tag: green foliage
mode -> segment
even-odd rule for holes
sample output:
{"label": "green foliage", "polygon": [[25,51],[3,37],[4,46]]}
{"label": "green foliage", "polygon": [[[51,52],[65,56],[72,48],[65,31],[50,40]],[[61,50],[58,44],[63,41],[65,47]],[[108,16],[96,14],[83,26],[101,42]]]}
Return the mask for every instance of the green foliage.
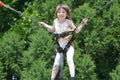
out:
{"label": "green foliage", "polygon": [[23,65],[24,66],[28,66],[34,61],[40,58],[45,59],[43,60],[48,60],[48,56],[52,56],[51,55],[52,52],[50,52],[54,50],[53,46],[54,48],[52,41],[53,43],[52,38],[52,36],[51,38],[47,32],[45,33],[43,30],[42,28],[42,30],[38,29],[38,31],[34,34],[29,36],[29,38],[28,38],[30,42],[29,41],[30,47],[27,49],[28,50],[23,53],[23,57],[21,61],[22,61]]}
{"label": "green foliage", "polygon": [[30,68],[28,69],[23,69],[25,70],[21,72],[22,76],[21,75],[21,80],[50,80],[51,70],[51,69],[47,67],[47,62],[40,59],[36,60],[38,61],[33,61],[32,65],[30,66],[29,64]]}
{"label": "green foliage", "polygon": [[120,65],[118,65],[115,70],[114,70],[110,73],[111,79],[112,80],[120,80]]}
{"label": "green foliage", "polygon": [[53,47],[52,35],[51,37],[50,34],[46,31],[45,31],[42,29],[38,28],[38,31],[34,34],[30,35],[28,38],[30,41],[30,46],[22,55],[23,57],[21,58],[21,62],[23,70],[21,72],[22,76],[22,80],[29,80],[27,79],[31,80],[35,79],[36,80],[48,80],[50,79],[51,69],[50,69],[52,65],[50,64],[52,64],[51,59],[52,59],[51,55],[52,57],[51,53],[53,53],[54,47],[53,49],[54,45]]}
{"label": "green foliage", "polygon": [[90,15],[92,11],[93,13],[94,11],[95,10],[90,8],[88,3],[83,4],[85,5],[79,6],[77,8],[73,9],[72,15],[73,21],[77,24],[75,25],[79,25],[82,19]]}
{"label": "green foliage", "polygon": [[[76,58],[75,62],[76,66],[76,79],[79,80],[79,79],[82,80],[97,80],[97,75],[96,77],[97,73],[96,75],[95,70],[96,67],[93,60],[92,59],[90,55],[84,54],[86,55],[81,55],[81,56],[78,54],[76,54],[75,58]],[[79,64],[79,65],[78,66],[78,64]]]}
{"label": "green foliage", "polygon": [[6,72],[4,72],[4,68],[1,61],[0,62],[0,80],[7,80],[5,79],[6,75]]}
{"label": "green foliage", "polygon": [[[8,70],[7,75],[18,75],[20,70],[20,66],[19,59],[21,56],[22,52],[24,48],[24,42],[21,40],[20,35],[17,34],[13,32],[9,32],[5,34],[2,38],[2,40],[4,41],[0,42],[1,47],[0,45],[0,59],[5,67],[4,68],[7,72]],[[10,74],[12,70],[13,74]]]}
{"label": "green foliage", "polygon": [[31,53],[32,57],[33,55],[35,60],[36,59],[42,56],[45,56],[42,58],[46,59],[48,55],[49,57],[51,55],[50,51],[54,50],[53,40],[52,39],[52,35],[46,31],[43,30],[45,29],[38,28],[38,31],[37,29],[36,33],[33,34],[28,37],[28,38],[30,41],[30,47],[28,48],[28,52]]}

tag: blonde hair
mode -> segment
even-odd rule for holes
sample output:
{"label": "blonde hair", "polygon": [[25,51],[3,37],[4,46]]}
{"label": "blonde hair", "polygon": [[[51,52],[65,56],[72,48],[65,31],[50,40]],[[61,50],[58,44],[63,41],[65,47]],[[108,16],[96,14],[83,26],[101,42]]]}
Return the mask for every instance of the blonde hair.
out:
{"label": "blonde hair", "polygon": [[56,8],[55,15],[57,18],[57,13],[61,8],[65,10],[67,12],[67,16],[66,19],[71,19],[70,14],[70,8],[65,4],[59,4]]}

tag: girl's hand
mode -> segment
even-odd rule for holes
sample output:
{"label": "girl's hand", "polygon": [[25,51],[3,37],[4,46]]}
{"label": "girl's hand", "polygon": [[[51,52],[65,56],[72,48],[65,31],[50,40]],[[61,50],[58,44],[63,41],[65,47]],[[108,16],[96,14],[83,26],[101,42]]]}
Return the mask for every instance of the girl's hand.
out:
{"label": "girl's hand", "polygon": [[75,32],[78,33],[79,33],[84,25],[87,24],[88,18],[84,18],[80,24],[76,29]]}
{"label": "girl's hand", "polygon": [[83,26],[84,25],[87,24],[88,18],[84,18],[82,21]]}
{"label": "girl's hand", "polygon": [[45,27],[45,23],[43,22],[38,22],[38,23],[40,26]]}

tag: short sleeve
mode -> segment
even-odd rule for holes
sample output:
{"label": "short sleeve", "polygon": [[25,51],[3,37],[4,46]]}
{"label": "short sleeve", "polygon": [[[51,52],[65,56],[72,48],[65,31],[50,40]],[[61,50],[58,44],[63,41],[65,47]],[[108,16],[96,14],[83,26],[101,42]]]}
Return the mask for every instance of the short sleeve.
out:
{"label": "short sleeve", "polygon": [[68,20],[67,23],[70,28],[74,30],[76,27],[74,24],[72,20]]}

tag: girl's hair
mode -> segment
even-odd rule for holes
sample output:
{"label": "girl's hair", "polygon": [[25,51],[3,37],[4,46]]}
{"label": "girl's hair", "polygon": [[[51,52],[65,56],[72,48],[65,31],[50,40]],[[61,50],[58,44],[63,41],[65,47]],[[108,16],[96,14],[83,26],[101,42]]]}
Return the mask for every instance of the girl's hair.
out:
{"label": "girl's hair", "polygon": [[56,8],[55,15],[57,18],[57,13],[61,8],[65,10],[67,12],[67,16],[66,19],[71,19],[70,14],[70,8],[65,4],[59,4]]}

